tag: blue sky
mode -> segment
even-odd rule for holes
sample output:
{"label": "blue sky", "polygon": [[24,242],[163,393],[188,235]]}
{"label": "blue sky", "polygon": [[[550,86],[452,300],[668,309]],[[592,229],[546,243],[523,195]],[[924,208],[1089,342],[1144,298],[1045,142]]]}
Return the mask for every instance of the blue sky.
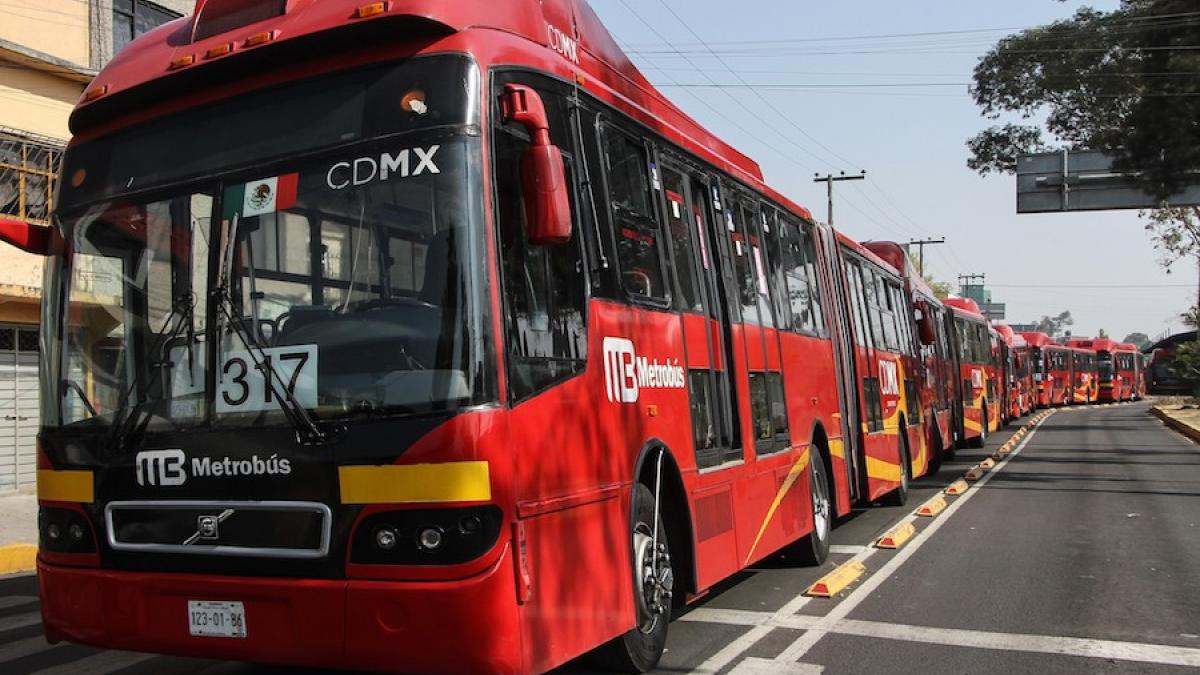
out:
{"label": "blue sky", "polygon": [[[1000,2],[950,0],[819,2],[797,0],[590,0],[592,6],[650,79],[689,114],[760,163],[769,183],[825,218],[825,186],[812,183],[813,172],[867,171],[869,180],[838,185],[834,218],[839,229],[858,239],[947,238],[950,244],[926,248],[927,267],[938,279],[955,282],[960,273],[985,273],[995,301],[1007,303],[1009,322],[1031,321],[1042,315],[1072,310],[1075,335],[1091,335],[1102,328],[1118,339],[1135,330],[1153,335],[1182,328],[1176,316],[1196,298],[1196,267],[1186,263],[1165,274],[1135,211],[1082,214],[1016,215],[1013,176],[981,177],[966,168],[966,139],[987,125],[966,91],[975,62],[996,40],[1018,29],[1069,16],[1080,6],[1114,9],[1118,1],[1005,0]],[[701,45],[696,35],[721,57],[722,63]]]}

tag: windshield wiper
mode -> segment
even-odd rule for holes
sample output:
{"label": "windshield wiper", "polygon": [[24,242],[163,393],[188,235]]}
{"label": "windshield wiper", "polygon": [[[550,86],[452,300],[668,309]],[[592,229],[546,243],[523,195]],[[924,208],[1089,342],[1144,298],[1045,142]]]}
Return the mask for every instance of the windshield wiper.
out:
{"label": "windshield wiper", "polygon": [[[158,359],[151,362],[149,378],[144,384],[141,380],[141,369],[137,370],[133,382],[121,398],[120,405],[114,415],[108,446],[113,452],[122,450],[128,437],[133,433],[141,430],[145,426],[139,420],[146,406],[153,400],[161,400],[161,396],[157,399],[151,399],[146,393],[159,383],[163,369],[170,361],[161,357],[162,350],[181,335],[185,330],[189,332],[188,342],[189,361],[193,358],[193,336],[194,296],[190,293],[185,293],[176,298],[160,332],[156,333],[153,347],[147,352],[152,358],[157,355]],[[134,395],[138,391],[138,400],[126,414],[130,397]],[[176,320],[172,327],[172,319]]]}

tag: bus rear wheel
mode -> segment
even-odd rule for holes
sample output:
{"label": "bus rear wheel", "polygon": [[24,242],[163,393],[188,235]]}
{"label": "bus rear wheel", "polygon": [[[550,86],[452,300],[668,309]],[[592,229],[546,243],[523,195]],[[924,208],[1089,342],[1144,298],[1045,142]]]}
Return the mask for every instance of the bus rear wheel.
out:
{"label": "bus rear wheel", "polygon": [[989,424],[986,401],[982,408],[981,423],[981,427],[979,436],[970,440],[969,445],[974,448],[985,448],[988,431],[988,424]]}
{"label": "bus rear wheel", "polygon": [[810,450],[809,466],[813,523],[812,532],[794,545],[800,564],[814,566],[823,564],[828,557],[831,541],[830,533],[833,525],[834,511],[829,477],[821,454],[814,445]]}
{"label": "bus rear wheel", "polygon": [[634,494],[632,528],[634,589],[637,626],[600,648],[595,655],[613,672],[644,673],[655,669],[664,651],[671,613],[674,579],[665,524],[660,511],[657,521],[657,539],[655,535],[655,498],[649,487],[638,482]]}

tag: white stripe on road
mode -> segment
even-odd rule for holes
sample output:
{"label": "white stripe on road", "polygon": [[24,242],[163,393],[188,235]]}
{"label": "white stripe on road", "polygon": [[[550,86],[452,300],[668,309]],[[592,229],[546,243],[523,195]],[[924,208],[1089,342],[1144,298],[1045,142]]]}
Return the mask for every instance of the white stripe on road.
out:
{"label": "white stripe on road", "polygon": [[37,602],[38,598],[36,596],[18,595],[8,596],[0,597],[0,609],[4,609]]}
{"label": "white stripe on road", "polygon": [[39,624],[41,620],[40,612],[29,612],[0,618],[0,631],[7,631]]}
{"label": "white stripe on road", "polygon": [[753,657],[748,657],[740,662],[736,667],[729,671],[728,675],[822,675],[825,666],[806,664],[780,664],[770,659]]}
{"label": "white stripe on road", "polygon": [[1018,456],[1034,437],[1047,417],[1035,424],[1016,448],[975,484],[974,488],[959,497],[931,524],[923,530],[922,536],[910,543],[850,593],[819,622],[819,627],[815,627],[800,637],[774,659],[778,662],[788,663],[800,660],[828,631],[828,627],[841,621],[884,582],[928,541],[944,525],[948,522],[957,510],[980,493],[982,488],[1013,459]]}
{"label": "white stripe on road", "polygon": [[0,645],[0,665],[24,657],[57,648],[61,645],[50,645],[42,635]]}
{"label": "white stripe on road", "polygon": [[104,675],[127,668],[157,657],[157,654],[116,651],[105,651],[92,656],[43,670],[35,671],[35,675],[78,675],[82,673],[89,675]]}
{"label": "white stripe on road", "polygon": [[837,554],[854,555],[859,554],[870,548],[870,547],[863,545],[841,545],[835,544],[830,546],[830,554]]}

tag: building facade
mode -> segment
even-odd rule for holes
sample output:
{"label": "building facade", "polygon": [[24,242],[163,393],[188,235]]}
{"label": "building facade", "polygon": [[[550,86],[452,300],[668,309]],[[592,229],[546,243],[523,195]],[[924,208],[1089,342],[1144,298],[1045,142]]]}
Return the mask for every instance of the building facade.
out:
{"label": "building facade", "polygon": [[[68,116],[89,81],[119,50],[137,36],[193,10],[194,0],[4,0],[0,5],[0,216],[49,225],[58,163],[69,136]],[[34,442],[38,426],[38,328],[43,259],[0,245],[0,493],[32,485],[36,478]]]}

